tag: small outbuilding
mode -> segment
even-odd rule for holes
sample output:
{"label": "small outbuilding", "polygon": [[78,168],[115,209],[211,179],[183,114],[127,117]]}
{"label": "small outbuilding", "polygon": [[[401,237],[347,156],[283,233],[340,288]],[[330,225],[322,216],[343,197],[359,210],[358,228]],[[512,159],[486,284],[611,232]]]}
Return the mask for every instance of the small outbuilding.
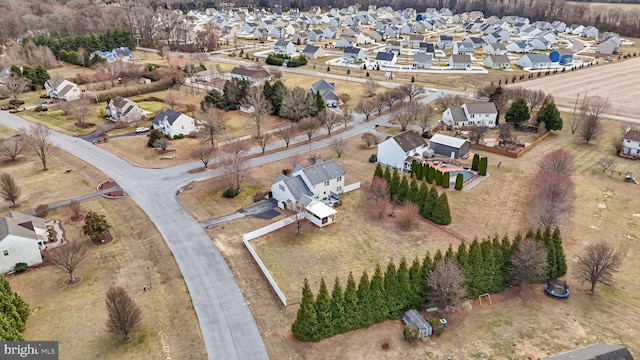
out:
{"label": "small outbuilding", "polygon": [[402,318],[403,323],[406,325],[411,325],[415,326],[419,333],[419,338],[422,339],[432,335],[433,330],[432,327],[426,319],[420,315],[419,311],[412,309],[405,312]]}
{"label": "small outbuilding", "polygon": [[449,157],[456,158],[464,158],[468,154],[470,145],[469,141],[467,140],[449,136],[441,134],[435,134],[430,140],[430,148],[437,154]]}

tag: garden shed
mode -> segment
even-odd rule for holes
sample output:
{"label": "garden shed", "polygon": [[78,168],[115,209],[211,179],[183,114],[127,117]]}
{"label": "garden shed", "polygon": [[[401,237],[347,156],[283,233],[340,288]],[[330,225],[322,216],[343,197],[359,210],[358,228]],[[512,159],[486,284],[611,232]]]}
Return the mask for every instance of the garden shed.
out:
{"label": "garden shed", "polygon": [[432,335],[432,327],[424,317],[422,317],[418,311],[414,309],[412,309],[405,312],[402,318],[404,324],[409,325],[414,325],[419,332],[419,338],[422,339]]}
{"label": "garden shed", "polygon": [[435,134],[430,140],[430,148],[437,154],[449,157],[450,156],[453,158],[465,158],[469,151],[470,144],[467,140],[449,136],[441,134]]}

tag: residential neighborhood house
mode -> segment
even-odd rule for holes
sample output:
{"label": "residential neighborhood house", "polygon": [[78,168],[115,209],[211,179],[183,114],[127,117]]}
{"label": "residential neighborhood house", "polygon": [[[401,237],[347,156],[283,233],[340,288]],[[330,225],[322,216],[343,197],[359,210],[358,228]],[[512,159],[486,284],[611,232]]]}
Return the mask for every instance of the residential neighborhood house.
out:
{"label": "residential neighborhood house", "polygon": [[74,83],[65,79],[55,78],[57,79],[51,79],[46,81],[44,85],[47,94],[50,98],[68,101],[78,100],[81,96],[81,92],[76,83]]}
{"label": "residential neighborhood house", "polygon": [[331,82],[327,82],[325,79],[320,79],[311,85],[310,91],[314,93],[319,93],[325,102],[328,107],[338,107],[339,96],[335,91],[335,83]]}
{"label": "residential neighborhood house", "polygon": [[171,138],[180,135],[187,135],[192,133],[196,130],[195,125],[195,120],[185,114],[180,113],[170,109],[168,109],[158,115],[152,120],[153,129],[159,129],[162,133]]}
{"label": "residential neighborhood house", "polygon": [[121,96],[116,96],[118,97],[112,98],[107,104],[106,109],[106,114],[107,118],[109,118],[120,121],[128,122],[132,122],[140,120],[144,115],[143,110],[134,102],[128,99]]}
{"label": "residential neighborhood house", "polygon": [[29,266],[40,264],[42,262],[41,249],[43,249],[47,240],[47,228],[43,219],[38,217],[26,215],[18,212],[11,211],[0,220],[0,273],[6,273],[12,271],[17,263],[25,263]]}
{"label": "residential neighborhood house", "polygon": [[255,84],[261,84],[268,80],[270,80],[271,76],[266,70],[262,69],[251,69],[243,67],[236,67],[230,71],[229,75],[231,78],[235,78],[241,80],[246,80],[251,82]]}
{"label": "residential neighborhood house", "polygon": [[626,154],[640,157],[640,130],[629,130],[624,134],[623,139],[623,146],[622,153]]}
{"label": "residential neighborhood house", "polygon": [[441,134],[437,133],[430,140],[429,145],[430,149],[436,154],[437,154],[453,158],[466,158],[468,154],[469,150],[470,144],[468,140],[462,139]]}
{"label": "residential neighborhood house", "polygon": [[461,106],[451,106],[444,111],[442,117],[442,121],[446,124],[455,128],[467,126],[496,127],[498,112],[494,102],[487,102],[485,103],[465,103]]}
{"label": "residential neighborhood house", "polygon": [[402,170],[407,170],[411,168],[412,158],[422,158],[428,147],[424,139],[416,131],[406,131],[391,138],[389,138],[378,145],[377,154],[377,161],[382,164],[388,166]]}

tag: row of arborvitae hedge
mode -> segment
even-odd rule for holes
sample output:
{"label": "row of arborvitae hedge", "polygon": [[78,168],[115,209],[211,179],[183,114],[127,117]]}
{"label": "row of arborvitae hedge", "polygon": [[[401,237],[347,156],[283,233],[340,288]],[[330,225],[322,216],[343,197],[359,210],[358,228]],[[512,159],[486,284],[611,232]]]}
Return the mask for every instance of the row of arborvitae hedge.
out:
{"label": "row of arborvitae hedge", "polygon": [[474,154],[474,157],[473,157],[471,169],[475,171],[478,171],[479,175],[484,176],[485,176],[487,172],[488,162],[488,158],[486,157],[480,157],[479,154]]}
{"label": "row of arborvitae hedge", "polygon": [[407,177],[399,174],[396,168],[392,173],[388,166],[383,170],[379,162],[374,172],[374,176],[385,179],[389,185],[389,190],[391,197],[396,199],[399,202],[409,201],[417,205],[420,211],[421,216],[440,225],[446,225],[451,223],[451,214],[446,193],[439,194],[434,186],[428,189],[425,183],[421,182],[420,187],[415,179],[411,179],[410,184]]}
{"label": "row of arborvitae hedge", "polygon": [[[500,292],[506,289],[510,284],[507,274],[510,256],[524,238],[519,234],[512,239],[505,235],[501,240],[497,235],[479,242],[475,239],[468,248],[463,242],[455,252],[452,246],[443,254],[439,249],[432,258],[428,252],[421,262],[416,256],[410,267],[404,257],[396,268],[394,261],[389,262],[384,273],[378,264],[371,279],[365,270],[357,285],[353,274],[349,274],[344,291],[338,278],[335,279],[333,290],[329,293],[325,280],[321,280],[320,288],[315,298],[306,278],[303,286],[301,303],[295,321],[292,325],[292,334],[299,340],[316,341],[335,335],[362,328],[390,319],[397,319],[404,311],[430,303],[424,287],[425,279],[433,269],[435,263],[444,259],[455,259],[464,271],[466,278],[467,297],[474,298],[482,294]],[[534,233],[531,229],[524,237],[538,240],[545,244],[548,251],[548,265],[547,277],[551,279],[565,275],[567,269],[559,230],[539,230]]]}
{"label": "row of arborvitae hedge", "polygon": [[23,341],[24,339],[22,333],[25,329],[25,324],[30,312],[28,304],[23,299],[23,298],[12,290],[7,280],[4,276],[0,276],[0,340],[7,341]]}

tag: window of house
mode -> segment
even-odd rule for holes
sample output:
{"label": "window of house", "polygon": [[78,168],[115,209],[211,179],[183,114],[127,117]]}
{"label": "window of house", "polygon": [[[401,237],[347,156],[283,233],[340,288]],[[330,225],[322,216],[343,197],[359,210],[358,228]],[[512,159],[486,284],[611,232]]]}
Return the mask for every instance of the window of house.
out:
{"label": "window of house", "polygon": [[4,256],[8,256],[9,254],[8,250],[3,250],[3,254]]}
{"label": "window of house", "polygon": [[331,181],[325,181],[324,184],[325,186],[329,186],[330,182]]}
{"label": "window of house", "polygon": [[282,191],[286,190],[285,189],[283,184],[279,184],[279,189]]}
{"label": "window of house", "polygon": [[342,176],[338,176],[340,177],[337,177],[337,181],[342,181]]}
{"label": "window of house", "polygon": [[338,186],[336,189],[336,191],[340,192],[341,190],[342,192],[342,186]]}

